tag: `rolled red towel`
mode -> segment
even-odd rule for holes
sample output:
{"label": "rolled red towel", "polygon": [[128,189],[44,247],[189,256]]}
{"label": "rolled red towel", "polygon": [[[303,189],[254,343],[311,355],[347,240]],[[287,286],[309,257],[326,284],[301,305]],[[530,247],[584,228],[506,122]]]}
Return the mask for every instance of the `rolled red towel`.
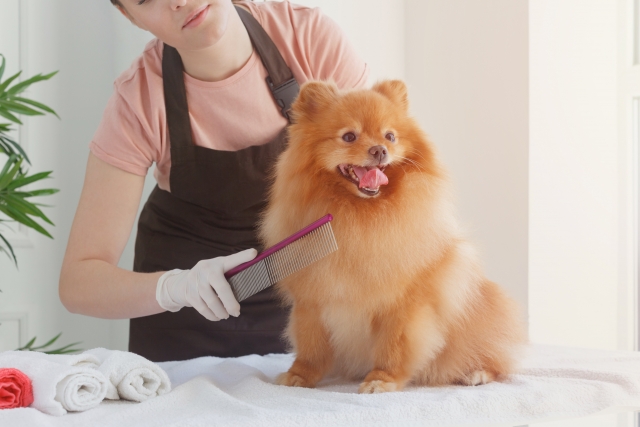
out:
{"label": "rolled red towel", "polygon": [[20,407],[26,407],[32,404],[34,400],[31,380],[24,373],[17,369],[11,368],[2,368],[0,371],[0,409],[8,409]]}

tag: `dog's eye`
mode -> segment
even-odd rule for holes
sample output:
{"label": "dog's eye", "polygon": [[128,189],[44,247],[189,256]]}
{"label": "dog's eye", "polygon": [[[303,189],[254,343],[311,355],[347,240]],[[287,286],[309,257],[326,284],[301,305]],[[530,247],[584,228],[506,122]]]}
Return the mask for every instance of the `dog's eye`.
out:
{"label": "dog's eye", "polygon": [[348,132],[343,135],[342,138],[345,142],[354,142],[356,139],[356,135],[352,132]]}
{"label": "dog's eye", "polygon": [[387,134],[386,132],[385,138],[391,142],[395,142],[395,137],[393,133],[389,132]]}

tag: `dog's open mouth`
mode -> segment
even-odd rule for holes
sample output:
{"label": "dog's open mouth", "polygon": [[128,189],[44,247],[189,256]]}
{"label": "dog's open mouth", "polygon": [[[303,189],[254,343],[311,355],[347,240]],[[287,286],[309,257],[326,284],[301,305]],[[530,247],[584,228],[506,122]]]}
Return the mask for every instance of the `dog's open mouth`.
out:
{"label": "dog's open mouth", "polygon": [[370,166],[361,166],[349,164],[338,164],[338,169],[343,176],[350,181],[358,186],[359,191],[369,196],[374,196],[378,194],[380,186],[388,184],[388,179],[384,172],[386,165]]}

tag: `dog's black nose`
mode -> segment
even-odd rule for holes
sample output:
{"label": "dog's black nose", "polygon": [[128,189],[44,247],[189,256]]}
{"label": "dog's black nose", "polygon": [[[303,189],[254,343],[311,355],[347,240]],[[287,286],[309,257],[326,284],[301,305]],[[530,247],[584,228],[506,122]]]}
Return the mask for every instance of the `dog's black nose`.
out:
{"label": "dog's black nose", "polygon": [[382,163],[386,162],[388,157],[388,153],[386,147],[385,147],[381,145],[377,145],[379,146],[374,146],[369,149],[369,153],[380,163]]}

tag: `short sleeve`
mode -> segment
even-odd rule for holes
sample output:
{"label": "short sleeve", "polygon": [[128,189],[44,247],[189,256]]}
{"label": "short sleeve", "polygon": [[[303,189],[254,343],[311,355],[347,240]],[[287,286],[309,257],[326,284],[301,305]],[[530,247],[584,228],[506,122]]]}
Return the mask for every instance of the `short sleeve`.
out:
{"label": "short sleeve", "polygon": [[122,170],[141,176],[145,176],[149,167],[157,160],[157,151],[148,132],[144,128],[138,115],[132,107],[116,89],[108,102],[99,125],[89,146],[91,152],[100,159]]}
{"label": "short sleeve", "polygon": [[[319,80],[333,80],[341,89],[363,88],[367,83],[369,71],[366,62],[359,56],[354,47],[338,24],[328,16],[322,13],[321,8],[307,8],[296,11],[304,16],[300,16],[301,21],[298,25],[298,40],[301,50],[307,54],[313,78]],[[301,22],[304,17],[305,22]]]}

